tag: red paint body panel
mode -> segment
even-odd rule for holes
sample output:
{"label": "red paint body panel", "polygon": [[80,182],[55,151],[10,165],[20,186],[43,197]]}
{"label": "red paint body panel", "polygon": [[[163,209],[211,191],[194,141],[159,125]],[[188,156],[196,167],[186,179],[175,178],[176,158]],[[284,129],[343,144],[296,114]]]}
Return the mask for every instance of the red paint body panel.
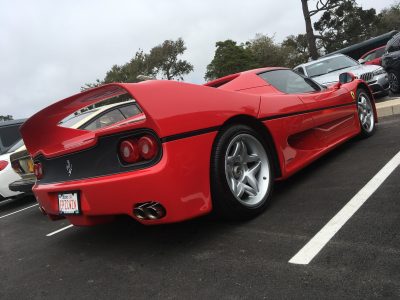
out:
{"label": "red paint body panel", "polygon": [[133,206],[137,203],[149,201],[156,201],[162,204],[167,210],[166,216],[159,220],[138,220],[139,222],[152,224],[176,222],[208,213],[212,209],[210,192],[209,171],[207,167],[210,162],[212,144],[217,132],[169,142],[163,144],[163,156],[160,162],[153,167],[132,172],[77,181],[42,185],[35,185],[33,189],[39,203],[49,215],[58,215],[58,209],[57,194],[60,192],[79,191],[80,193],[83,216],[66,216],[74,225],[88,225],[101,222],[104,216],[129,215],[134,218],[133,211]]}
{"label": "red paint body panel", "polygon": [[[25,122],[21,129],[24,141],[32,156],[36,156],[41,153],[47,157],[54,157],[94,145],[98,137],[120,131],[146,127],[154,130],[160,138],[184,132],[221,125],[227,119],[235,115],[242,114],[256,117],[258,113],[260,97],[256,95],[244,94],[191,84],[179,82],[158,80],[132,84],[111,84],[82,93],[63,100],[52,105],[39,112]],[[57,125],[61,120],[77,110],[100,101],[104,100],[103,92],[110,96],[110,93],[121,94],[121,88],[131,93],[137,101],[147,117],[146,121],[138,123],[131,123],[123,122],[123,128],[119,127],[118,123],[102,130],[92,132],[76,129],[65,128]]]}
{"label": "red paint body panel", "polygon": [[[33,190],[40,204],[51,218],[58,217],[57,193],[77,190],[81,195],[82,216],[66,216],[74,225],[90,225],[111,220],[116,215],[128,215],[135,218],[133,208],[136,204],[151,201],[159,202],[166,208],[166,216],[158,220],[137,220],[145,224],[154,224],[176,222],[208,213],[212,210],[210,187],[210,161],[213,144],[220,127],[233,117],[245,115],[263,124],[270,135],[277,154],[282,179],[287,178],[322,155],[360,132],[357,109],[352,95],[363,82],[357,79],[350,83],[309,94],[284,94],[256,75],[261,72],[279,68],[264,68],[231,75],[203,86],[173,81],[150,81],[132,84],[110,84],[75,95],[58,102],[37,113],[24,124],[21,131],[28,150],[32,156],[42,155],[47,158],[58,157],[95,146],[100,137],[123,131],[139,129],[151,129],[162,141],[163,154],[159,162],[147,168],[89,179],[47,184],[36,183]],[[76,130],[57,126],[60,121],[75,111],[114,95],[118,95],[127,92],[131,94],[143,111],[146,119],[133,122],[129,119],[97,131]]]}

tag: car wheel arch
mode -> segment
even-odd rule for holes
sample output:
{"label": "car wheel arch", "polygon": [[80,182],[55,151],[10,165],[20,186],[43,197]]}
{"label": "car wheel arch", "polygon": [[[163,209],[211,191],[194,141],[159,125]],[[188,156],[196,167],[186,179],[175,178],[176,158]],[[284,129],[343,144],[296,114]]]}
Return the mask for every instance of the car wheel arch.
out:
{"label": "car wheel arch", "polygon": [[[267,126],[266,126],[259,120],[254,117],[247,115],[237,115],[230,118],[223,123],[218,132],[222,132],[226,128],[235,125],[246,125],[257,131],[264,139],[268,147],[271,152],[273,163],[273,169],[275,174],[275,178],[278,178],[282,176],[282,171],[275,143],[269,130]],[[218,138],[218,134],[214,139],[213,148]]]}
{"label": "car wheel arch", "polygon": [[369,96],[372,101],[373,109],[374,109],[374,113],[375,123],[378,123],[378,116],[375,102],[375,98],[372,93],[370,89],[366,83],[361,82],[361,83],[358,84],[356,90],[361,89],[365,90],[368,94]]}

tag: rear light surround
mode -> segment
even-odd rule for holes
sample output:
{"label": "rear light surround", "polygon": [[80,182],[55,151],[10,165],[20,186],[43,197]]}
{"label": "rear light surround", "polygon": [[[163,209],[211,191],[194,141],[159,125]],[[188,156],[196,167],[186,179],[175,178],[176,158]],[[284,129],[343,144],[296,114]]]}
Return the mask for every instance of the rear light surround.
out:
{"label": "rear light surround", "polygon": [[[43,178],[37,181],[41,185],[65,182],[106,176],[150,168],[160,162],[163,154],[163,146],[162,141],[153,130],[145,128],[140,128],[128,131],[123,131],[99,137],[95,145],[86,149],[54,157],[46,157],[42,154],[38,155],[33,158],[34,163],[41,163],[44,174]],[[140,159],[136,162],[130,163],[123,160],[120,153],[120,145],[125,140],[138,140],[143,136],[149,136],[153,137],[158,146],[158,150],[153,159],[147,160]],[[73,171],[70,175],[67,169],[68,160],[73,167]]]}
{"label": "rear light surround", "polygon": [[120,140],[117,152],[118,154],[119,160],[122,166],[130,166],[134,165],[140,167],[144,167],[150,164],[152,165],[159,161],[161,157],[162,153],[162,145],[158,137],[151,131],[146,130],[121,138]]}

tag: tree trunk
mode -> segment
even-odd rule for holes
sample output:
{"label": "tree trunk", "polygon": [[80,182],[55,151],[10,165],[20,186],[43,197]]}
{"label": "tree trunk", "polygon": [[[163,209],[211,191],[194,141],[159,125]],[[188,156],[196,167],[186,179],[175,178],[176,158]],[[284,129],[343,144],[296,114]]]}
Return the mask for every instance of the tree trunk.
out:
{"label": "tree trunk", "polygon": [[316,59],[319,57],[316,45],[316,39],[314,34],[309,11],[308,4],[308,0],[301,0],[303,13],[306,25],[306,30],[307,40],[309,51],[310,54],[312,59]]}

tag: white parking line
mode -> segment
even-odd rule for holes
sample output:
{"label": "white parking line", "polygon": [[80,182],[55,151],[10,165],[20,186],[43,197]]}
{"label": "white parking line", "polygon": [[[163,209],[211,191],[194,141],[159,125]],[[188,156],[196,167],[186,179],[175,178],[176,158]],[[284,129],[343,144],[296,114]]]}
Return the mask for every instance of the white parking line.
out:
{"label": "white parking line", "polygon": [[17,213],[28,209],[34,207],[38,206],[38,204],[34,204],[34,205],[29,206],[19,210],[13,212],[2,216],[0,216],[0,219],[10,216]]}
{"label": "white parking line", "polygon": [[298,253],[289,260],[289,263],[296,264],[308,264],[313,259],[341,228],[357,211],[389,176],[400,164],[400,151],[362,188],[327,224],[298,252]]}
{"label": "white parking line", "polygon": [[73,227],[75,225],[70,224],[72,225],[69,225],[60,229],[50,233],[45,236],[49,237],[52,236],[69,228]]}

